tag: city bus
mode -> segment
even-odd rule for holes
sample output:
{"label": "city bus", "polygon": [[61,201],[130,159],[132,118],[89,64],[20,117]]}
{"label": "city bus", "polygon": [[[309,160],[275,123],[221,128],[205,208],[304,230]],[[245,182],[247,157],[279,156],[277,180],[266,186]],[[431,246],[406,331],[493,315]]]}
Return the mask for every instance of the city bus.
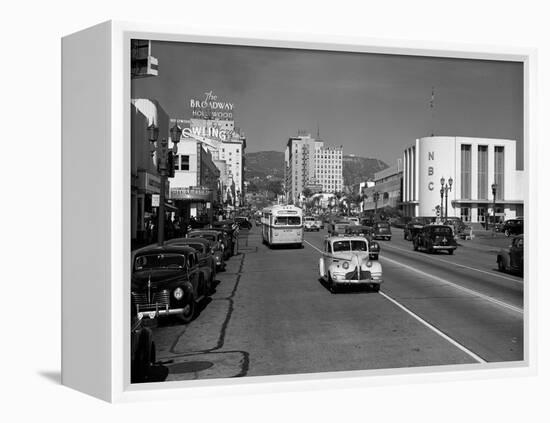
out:
{"label": "city bus", "polygon": [[262,236],[263,242],[269,246],[276,245],[293,245],[302,247],[303,239],[302,216],[302,209],[292,205],[276,205],[262,210],[261,222],[262,228]]}

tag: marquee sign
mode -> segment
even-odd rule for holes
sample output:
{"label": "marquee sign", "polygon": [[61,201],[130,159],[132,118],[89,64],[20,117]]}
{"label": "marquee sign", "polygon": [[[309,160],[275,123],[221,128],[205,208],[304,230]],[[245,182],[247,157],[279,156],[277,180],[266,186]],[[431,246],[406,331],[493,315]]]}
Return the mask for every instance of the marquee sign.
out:
{"label": "marquee sign", "polygon": [[218,96],[211,91],[204,93],[205,97],[202,99],[190,99],[191,116],[194,118],[209,119],[232,120],[233,116],[234,104],[230,102],[219,101]]}

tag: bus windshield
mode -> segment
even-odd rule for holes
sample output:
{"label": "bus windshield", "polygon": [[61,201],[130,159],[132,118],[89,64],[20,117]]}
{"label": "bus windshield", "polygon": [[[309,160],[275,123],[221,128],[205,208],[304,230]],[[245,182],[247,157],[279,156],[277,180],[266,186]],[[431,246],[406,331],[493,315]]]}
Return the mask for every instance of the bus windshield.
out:
{"label": "bus windshield", "polygon": [[299,216],[279,216],[274,218],[274,225],[279,226],[294,226],[301,225],[301,220]]}

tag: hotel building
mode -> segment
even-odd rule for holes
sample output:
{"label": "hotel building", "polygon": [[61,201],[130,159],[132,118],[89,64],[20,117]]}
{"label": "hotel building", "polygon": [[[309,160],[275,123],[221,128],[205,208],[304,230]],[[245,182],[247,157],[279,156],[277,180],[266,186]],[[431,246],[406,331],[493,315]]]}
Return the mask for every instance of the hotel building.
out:
{"label": "hotel building", "polygon": [[285,196],[288,203],[299,204],[303,191],[307,188],[316,192],[320,187],[323,192],[335,193],[342,190],[343,186],[342,168],[343,146],[325,146],[323,141],[314,138],[309,134],[302,133],[288,140],[285,152]]}
{"label": "hotel building", "polygon": [[[403,156],[403,211],[406,216],[436,216],[436,206],[441,204],[440,179],[453,180],[452,187],[447,200],[448,208],[447,215],[460,217],[467,222],[484,222],[487,216],[495,214],[500,220],[523,216],[523,198],[527,188],[525,184],[523,170],[517,170],[516,157],[516,140],[457,137],[424,137],[416,140],[415,144],[406,149]],[[493,210],[493,198],[492,187],[496,183],[495,210]]]}

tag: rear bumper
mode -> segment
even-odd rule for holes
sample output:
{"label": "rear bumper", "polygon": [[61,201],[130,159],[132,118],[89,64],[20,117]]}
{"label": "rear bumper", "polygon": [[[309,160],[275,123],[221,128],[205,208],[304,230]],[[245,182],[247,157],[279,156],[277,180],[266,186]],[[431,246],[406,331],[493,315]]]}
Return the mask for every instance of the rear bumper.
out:
{"label": "rear bumper", "polygon": [[456,246],[449,245],[449,246],[440,245],[438,246],[432,246],[432,249],[435,250],[454,250],[458,247]]}

